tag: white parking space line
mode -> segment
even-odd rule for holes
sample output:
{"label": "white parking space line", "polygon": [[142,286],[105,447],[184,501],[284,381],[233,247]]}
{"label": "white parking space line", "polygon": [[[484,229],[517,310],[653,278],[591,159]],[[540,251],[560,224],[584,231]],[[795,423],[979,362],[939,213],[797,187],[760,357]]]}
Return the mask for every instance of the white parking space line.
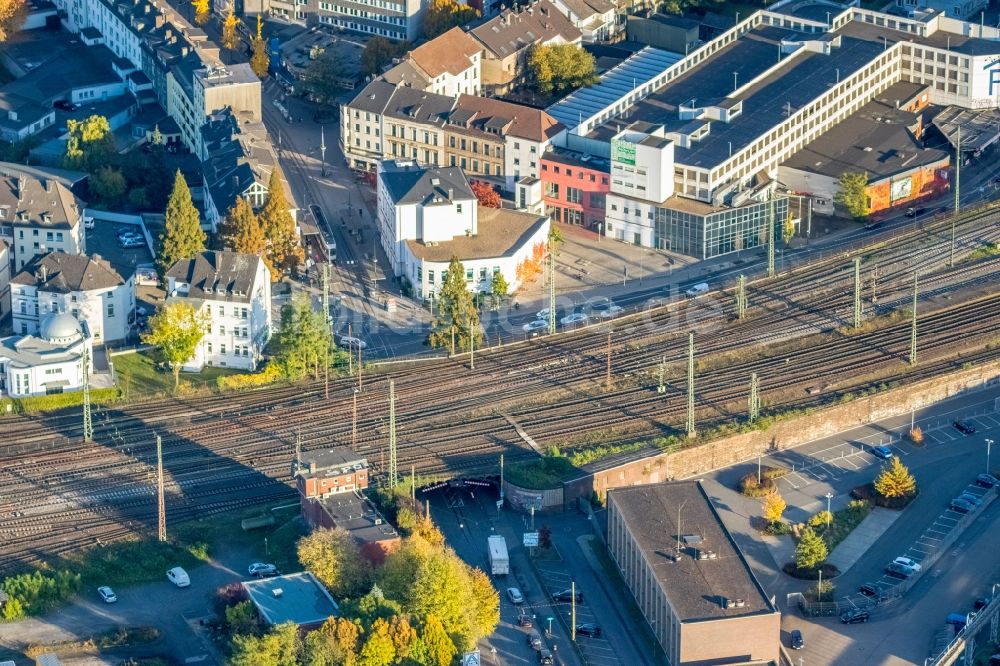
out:
{"label": "white parking space line", "polygon": [[[805,479],[797,472],[792,472],[780,478],[780,480],[784,481],[790,485],[793,489],[797,489],[805,485],[808,485],[809,482]],[[799,480],[801,483],[795,484],[792,480],[793,477]]]}
{"label": "white parking space line", "polygon": [[[948,533],[947,531],[937,530],[928,527],[927,532],[932,532],[946,536]],[[938,541],[942,540],[942,537],[938,537],[930,536],[929,534],[925,534],[924,538]]]}
{"label": "white parking space line", "polygon": [[977,417],[982,421],[991,425],[986,426],[990,428],[1000,427],[1000,420],[993,416],[987,415]]}

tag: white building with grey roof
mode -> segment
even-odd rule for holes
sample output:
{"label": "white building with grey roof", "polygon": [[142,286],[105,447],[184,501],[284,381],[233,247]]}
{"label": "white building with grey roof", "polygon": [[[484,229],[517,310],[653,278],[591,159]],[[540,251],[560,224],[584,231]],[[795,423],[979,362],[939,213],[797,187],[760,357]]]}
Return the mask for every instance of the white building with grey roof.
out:
{"label": "white building with grey roof", "polygon": [[85,178],[85,174],[58,169],[32,167],[11,163],[0,163],[0,227],[9,227],[11,231],[10,244],[13,251],[12,269],[19,272],[33,257],[55,251],[80,255],[86,251],[85,234],[82,222],[84,202],[78,198],[72,189]]}
{"label": "white building with grey roof", "polygon": [[14,332],[24,335],[38,335],[41,320],[53,314],[68,313],[78,320],[86,323],[93,340],[99,344],[123,340],[128,336],[130,317],[135,305],[133,276],[124,278],[101,256],[72,255],[61,252],[52,252],[32,259],[11,281],[10,296]]}
{"label": "white building with grey roof", "polygon": [[167,302],[182,301],[191,304],[197,312],[203,313],[208,318],[208,329],[198,346],[194,357],[183,366],[185,370],[198,371],[207,365],[239,368],[249,370],[256,369],[271,334],[271,282],[269,270],[260,256],[224,251],[206,251],[194,258],[179,261],[167,271]]}
{"label": "white building with grey roof", "polygon": [[0,339],[0,394],[16,398],[81,390],[84,382],[84,359],[87,359],[87,373],[92,373],[92,341],[86,326],[68,313],[57,313],[44,316],[37,335],[17,335]]}
{"label": "white building with grey roof", "polygon": [[463,171],[459,167],[424,168],[411,161],[385,161],[380,164],[378,173],[377,214],[382,244],[395,274],[412,284],[416,297],[433,299],[443,283],[452,257],[462,262],[469,291],[490,293],[495,275],[502,274],[511,292],[516,291],[525,276],[534,274],[534,268],[546,252],[550,222],[548,217],[526,212],[480,207]]}

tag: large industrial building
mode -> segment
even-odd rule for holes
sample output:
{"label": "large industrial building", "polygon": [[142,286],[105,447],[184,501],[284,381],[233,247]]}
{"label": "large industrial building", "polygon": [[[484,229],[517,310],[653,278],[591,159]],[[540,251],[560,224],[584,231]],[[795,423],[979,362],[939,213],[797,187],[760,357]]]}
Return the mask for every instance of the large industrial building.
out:
{"label": "large industrial building", "polygon": [[[604,75],[600,83],[577,91],[546,110],[568,130],[552,142],[576,152],[611,160],[611,179],[604,230],[610,238],[706,258],[762,244],[768,219],[779,225],[798,208],[780,193],[779,167],[898,82],[925,85],[931,104],[975,108],[995,105],[1000,88],[1000,29],[963,22],[938,13],[906,18],[852,7],[826,21],[770,11],[759,11],[686,56],[647,47]],[[941,158],[931,168],[940,168]]]}
{"label": "large industrial building", "polygon": [[634,598],[672,666],[719,664],[756,664],[779,663],[780,616],[720,519],[699,481],[681,481],[608,490],[608,548]]}

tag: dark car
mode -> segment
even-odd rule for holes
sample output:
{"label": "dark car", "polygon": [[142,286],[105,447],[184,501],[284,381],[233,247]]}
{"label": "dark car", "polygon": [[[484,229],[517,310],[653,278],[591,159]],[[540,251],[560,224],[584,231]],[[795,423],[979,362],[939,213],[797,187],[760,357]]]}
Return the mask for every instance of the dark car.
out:
{"label": "dark car", "polygon": [[880,596],[877,586],[870,583],[868,583],[863,585],[859,588],[859,592],[863,595],[867,597],[876,597]]}
{"label": "dark car", "polygon": [[1000,484],[1000,480],[990,474],[983,473],[978,475],[976,479],[976,484],[981,487],[988,488],[992,488]]}
{"label": "dark car", "polygon": [[968,421],[959,419],[956,419],[953,423],[954,427],[962,433],[968,435],[974,434],[976,431],[975,425]]}
{"label": "dark car", "polygon": [[865,623],[870,619],[870,613],[867,611],[859,609],[844,612],[840,617],[842,623],[846,624]]}
{"label": "dark car", "polygon": [[906,216],[912,218],[922,214],[926,212],[926,209],[921,207],[922,208],[909,208],[906,213]]}
{"label": "dark car", "polygon": [[554,662],[552,653],[547,649],[543,649],[538,651],[538,661],[541,666],[552,666]]}
{"label": "dark car", "polygon": [[53,105],[55,108],[70,112],[78,110],[80,106],[74,103],[70,102],[66,100],[59,100],[53,103]]}
{"label": "dark car", "polygon": [[543,649],[543,643],[540,634],[536,631],[530,631],[526,638],[527,644],[533,649],[537,651]]}
{"label": "dark car", "polygon": [[907,579],[914,571],[910,568],[894,562],[885,567],[885,573],[891,577],[897,578],[901,580]]}
{"label": "dark car", "polygon": [[526,628],[530,628],[533,627],[533,621],[531,616],[523,613],[518,615],[518,626]]}
{"label": "dark car", "polygon": [[595,638],[599,638],[602,634],[602,629],[597,625],[593,623],[588,623],[586,624],[581,624],[576,626],[576,633],[579,635]]}
{"label": "dark car", "polygon": [[990,597],[980,597],[975,600],[974,605],[974,610],[979,611],[989,605],[992,600]]}
{"label": "dark car", "polygon": [[869,231],[873,231],[881,229],[883,226],[883,222],[875,222],[864,225],[864,230]]}
{"label": "dark car", "polygon": [[971,502],[969,502],[961,498],[956,498],[951,501],[949,507],[950,509],[959,513],[968,513],[976,508]]}
{"label": "dark car", "polygon": [[[564,590],[564,591],[554,594],[553,599],[559,602],[571,602],[573,599],[573,594],[571,590]],[[576,603],[583,603],[584,599],[582,591],[576,591]]]}
{"label": "dark car", "polygon": [[796,650],[804,648],[804,641],[800,630],[793,630],[790,635],[790,647]]}

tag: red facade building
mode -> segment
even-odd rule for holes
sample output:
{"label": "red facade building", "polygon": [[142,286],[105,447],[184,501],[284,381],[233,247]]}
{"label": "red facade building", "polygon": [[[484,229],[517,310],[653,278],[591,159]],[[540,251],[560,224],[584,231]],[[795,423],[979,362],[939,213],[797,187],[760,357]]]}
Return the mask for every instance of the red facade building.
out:
{"label": "red facade building", "polygon": [[609,191],[609,160],[558,148],[549,150],[542,156],[540,174],[545,212],[553,221],[580,226],[596,231],[601,231],[605,219],[606,195]]}

